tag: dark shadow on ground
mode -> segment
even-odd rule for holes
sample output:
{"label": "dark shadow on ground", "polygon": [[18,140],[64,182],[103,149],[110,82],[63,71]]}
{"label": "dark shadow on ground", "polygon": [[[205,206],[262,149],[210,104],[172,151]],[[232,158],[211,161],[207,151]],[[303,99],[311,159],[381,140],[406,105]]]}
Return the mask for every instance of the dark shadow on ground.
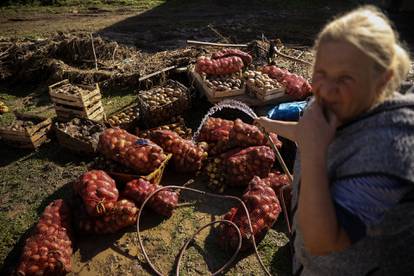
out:
{"label": "dark shadow on ground", "polygon": [[104,29],[100,30],[98,34],[123,42],[134,45],[149,52],[176,48],[184,46],[187,39],[216,42],[215,41],[243,43],[256,39],[260,39],[263,35],[270,38],[281,38],[284,42],[305,45],[311,45],[318,30],[334,15],[355,5],[353,1],[302,1],[254,1],[206,0],[184,1],[171,0],[150,10],[128,18]]}
{"label": "dark shadow on ground", "polygon": [[[254,0],[250,1],[244,0],[237,1],[225,0],[200,0],[188,1],[170,0],[152,9],[128,18],[97,32],[101,35],[120,42],[134,45],[145,51],[152,52],[169,49],[173,49],[185,46],[187,40],[197,40],[215,42],[245,43],[255,39],[259,39],[263,36],[270,38],[279,38],[285,43],[311,46],[316,35],[326,22],[336,15],[349,10],[358,5],[364,1],[288,1]],[[402,12],[393,12],[389,14],[403,38],[412,46],[414,42],[414,36],[411,30],[411,19],[414,13]]]}

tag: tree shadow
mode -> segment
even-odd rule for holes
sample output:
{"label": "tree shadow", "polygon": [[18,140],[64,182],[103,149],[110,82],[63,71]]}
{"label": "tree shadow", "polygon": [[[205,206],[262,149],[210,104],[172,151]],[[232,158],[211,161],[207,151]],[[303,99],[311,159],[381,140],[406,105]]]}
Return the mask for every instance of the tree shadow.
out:
{"label": "tree shadow", "polygon": [[298,43],[304,45],[311,45],[317,33],[326,22],[330,18],[339,11],[356,4],[349,1],[313,1],[311,5],[305,1],[261,1],[257,0],[249,1],[214,0],[210,1],[205,0],[187,1],[170,0],[149,10],[116,23],[99,31],[100,35],[128,44],[132,44],[143,50],[150,52],[177,48],[185,46],[187,39],[216,42],[217,41],[239,43],[261,38],[262,34],[267,37],[274,38],[280,38],[287,43]]}

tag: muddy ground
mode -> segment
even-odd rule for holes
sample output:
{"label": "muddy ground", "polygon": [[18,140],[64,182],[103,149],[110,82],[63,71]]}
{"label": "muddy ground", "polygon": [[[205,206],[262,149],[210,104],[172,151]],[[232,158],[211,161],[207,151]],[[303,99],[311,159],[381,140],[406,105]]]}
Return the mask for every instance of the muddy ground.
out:
{"label": "muddy ground", "polygon": [[[188,39],[216,42],[244,43],[254,39],[267,38],[279,38],[287,44],[303,49],[310,46],[318,30],[332,16],[353,6],[355,2],[331,1],[301,1],[250,1],[196,1],[141,1],[142,5],[128,6],[55,7],[0,9],[0,34],[2,38],[30,39],[47,38],[59,32],[74,34],[89,33],[135,47],[147,54],[184,47]],[[0,142],[0,251],[1,275],[8,275],[15,267],[25,239],[48,203],[57,198],[69,198],[71,194],[70,183],[86,170],[91,159],[74,154],[62,148],[52,136],[52,141],[34,152],[15,149]],[[154,213],[146,212],[142,221],[144,242],[150,257],[164,273],[171,272],[178,251],[184,242],[200,226],[226,212],[232,203],[216,200],[209,200],[183,192],[183,201],[193,203],[179,208],[169,220],[160,220]],[[77,237],[73,259],[73,275],[151,275],[150,269],[145,263],[137,244],[136,228],[132,227],[126,231],[113,235],[86,237]],[[13,109],[53,116],[54,112],[48,97],[46,83],[35,82],[29,85],[22,83],[0,83],[0,99]],[[220,250],[215,241],[215,232],[208,228],[198,236],[196,241],[187,251],[182,268],[182,275],[203,275],[218,268],[230,256]],[[282,215],[276,224],[259,246],[259,251],[267,268],[275,275],[290,275],[290,258]],[[239,258],[226,274],[230,275],[259,275],[263,273],[253,253],[249,252]],[[136,86],[129,89],[105,92],[103,101],[107,113],[133,101]],[[195,128],[210,105],[199,99],[185,119],[191,127]],[[413,40],[406,14],[395,15],[398,28],[412,50]],[[182,184],[189,176],[177,176],[169,171],[162,184]],[[197,178],[195,187],[206,189],[202,178]],[[8,121],[8,115],[2,115],[0,121]]]}

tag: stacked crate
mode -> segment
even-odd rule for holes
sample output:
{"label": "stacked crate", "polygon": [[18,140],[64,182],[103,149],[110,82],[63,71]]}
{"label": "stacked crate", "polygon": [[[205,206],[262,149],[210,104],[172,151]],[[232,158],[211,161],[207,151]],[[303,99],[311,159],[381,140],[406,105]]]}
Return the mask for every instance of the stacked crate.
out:
{"label": "stacked crate", "polygon": [[[105,113],[102,105],[101,98],[102,98],[98,84],[96,86],[76,85],[70,84],[67,79],[49,86],[49,94],[54,105],[58,119],[62,121],[67,121],[75,117],[84,118],[96,121],[102,121],[105,117]],[[71,93],[71,91],[76,91],[76,93]]]}

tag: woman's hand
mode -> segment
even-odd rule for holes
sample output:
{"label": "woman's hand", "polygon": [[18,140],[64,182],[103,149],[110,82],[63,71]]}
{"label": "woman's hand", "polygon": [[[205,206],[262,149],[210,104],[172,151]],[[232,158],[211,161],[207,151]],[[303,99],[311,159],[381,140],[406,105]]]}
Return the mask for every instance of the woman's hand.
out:
{"label": "woman's hand", "polygon": [[333,140],[338,122],[336,117],[333,113],[328,111],[324,112],[323,108],[317,101],[313,101],[300,120],[297,129],[297,134],[301,160],[301,183],[298,206],[298,220],[303,236],[305,248],[313,255],[324,255],[345,249],[350,245],[350,240],[346,233],[338,222],[330,192],[328,175],[327,174],[327,150],[329,145]]}
{"label": "woman's hand", "polygon": [[259,117],[254,120],[254,124],[260,128],[265,130],[267,132],[273,132],[281,136],[293,141],[296,141],[296,127],[298,123],[296,122],[281,121],[275,120],[270,119],[266,117]]}
{"label": "woman's hand", "polygon": [[327,109],[325,111],[319,102],[314,100],[306,110],[304,114],[299,121],[296,131],[297,142],[301,151],[309,153],[313,156],[316,152],[325,153],[329,145],[332,141],[335,135],[336,129],[338,125],[338,120],[334,113]]}

